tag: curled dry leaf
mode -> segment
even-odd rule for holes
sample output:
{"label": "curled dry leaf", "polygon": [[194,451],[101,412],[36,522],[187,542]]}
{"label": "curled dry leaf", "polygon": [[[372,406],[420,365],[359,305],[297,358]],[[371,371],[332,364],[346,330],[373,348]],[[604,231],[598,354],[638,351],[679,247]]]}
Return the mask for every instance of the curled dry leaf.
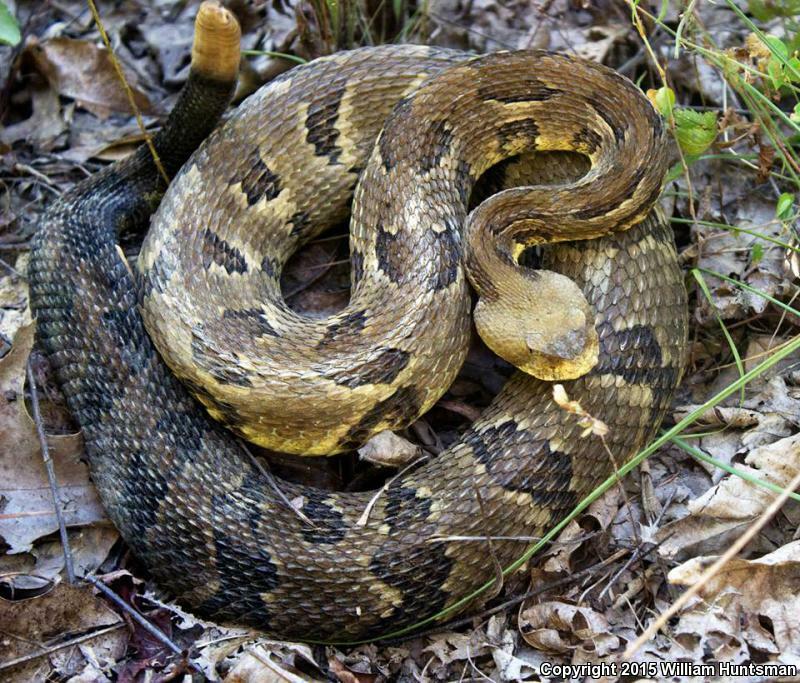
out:
{"label": "curled dry leaf", "polygon": [[[796,432],[797,417],[800,413],[800,395],[795,382],[787,372],[793,367],[789,365],[781,370],[782,374],[757,379],[748,384],[748,391],[743,405],[718,406],[706,412],[697,423],[704,426],[703,433],[691,442],[702,450],[725,464],[733,464],[737,457],[758,447],[771,444]],[[748,371],[784,340],[764,337],[750,337],[746,355],[753,360],[744,362]],[[712,386],[707,388],[707,394],[712,394],[738,377],[738,372],[732,367],[729,372],[722,373]],[[725,475],[724,471],[709,463],[699,463],[716,484]],[[695,409],[697,405],[686,405],[679,408],[673,413],[677,422]],[[703,483],[703,489],[694,488],[695,494],[707,487]],[[796,365],[796,358],[790,361]]]}
{"label": "curled dry leaf", "polygon": [[[696,551],[701,543],[705,549],[722,549],[729,541],[732,533],[737,533],[762,513],[778,494],[733,475],[729,475],[698,498],[688,503],[689,516],[662,527],[656,536],[660,541],[659,554],[672,559],[682,553]],[[781,487],[788,485],[800,467],[800,433],[751,451],[745,460],[746,465],[737,467],[742,471]]]}
{"label": "curled dry leaf", "polygon": [[[131,114],[129,101],[124,87],[117,75],[108,51],[88,41],[65,38],[53,38],[39,43],[33,42],[26,49],[38,69],[59,94],[75,99],[79,105],[103,119],[115,112]],[[137,79],[130,70],[123,69],[128,84],[132,90],[135,103],[142,113],[150,113],[153,108],[147,95],[137,88]]]}
{"label": "curled dry leaf", "polygon": [[570,560],[571,556],[582,544],[584,540],[584,531],[576,521],[572,520],[569,523],[560,534],[550,555],[541,568],[548,572],[552,573],[567,572],[571,571]]}
{"label": "curled dry leaf", "polygon": [[488,646],[484,639],[480,637],[484,633],[477,631],[472,634],[466,634],[454,632],[445,632],[431,637],[431,643],[422,651],[432,653],[441,663],[445,665],[466,660],[487,654]]}
{"label": "curled dry leaf", "polygon": [[419,447],[389,430],[385,430],[374,436],[357,451],[361,459],[376,465],[387,467],[403,467],[418,457],[421,452]]}
{"label": "curled dry leaf", "polygon": [[558,601],[550,601],[524,608],[519,615],[519,629],[525,641],[537,649],[559,654],[569,653],[578,650],[598,656],[603,656],[617,649],[620,644],[619,638],[611,633],[610,625],[604,616],[587,607],[581,607]]}
{"label": "curled dry leaf", "polygon": [[602,531],[606,531],[614,521],[623,505],[624,501],[621,486],[614,486],[591,504],[585,514],[595,519]]}
{"label": "curled dry leaf", "polygon": [[[25,408],[23,394],[27,361],[33,342],[35,326],[29,325],[19,329],[14,339],[12,349],[0,362],[0,535],[10,547],[11,553],[28,551],[35,540],[58,529],[52,494],[49,485],[35,426]],[[48,436],[48,442],[59,487],[61,506],[67,526],[87,525],[106,519],[93,485],[89,481],[88,468],[80,459],[83,452],[83,440],[79,433],[65,436]]]}
{"label": "curled dry leaf", "polygon": [[303,673],[294,666],[295,661],[300,660],[313,667],[317,666],[310,648],[302,644],[264,640],[245,650],[232,667],[224,679],[225,683],[249,683],[253,681],[280,681],[290,683],[308,683],[315,679]]}
{"label": "curled dry leaf", "polygon": [[[763,235],[768,238],[780,240],[785,239],[783,224],[775,218],[775,200],[752,195],[738,205],[735,216],[729,216],[730,224],[747,229],[754,234],[720,228],[714,225],[697,224],[693,229],[703,246],[699,255],[698,266],[743,281],[758,291],[777,298],[791,295],[791,287],[784,274],[784,249],[753,235]],[[699,297],[698,313],[702,322],[711,325],[716,324],[714,313],[718,313],[724,320],[735,320],[762,313],[769,304],[765,298],[726,281],[707,274],[703,275],[711,293],[713,308],[705,297]],[[709,222],[724,222],[725,217],[708,217]]]}
{"label": "curled dry leaf", "polygon": [[735,591],[723,591],[709,603],[700,598],[695,597],[670,633],[673,643],[667,655],[667,661],[683,660],[701,662],[711,653],[714,660],[742,663],[750,659],[750,646],[762,653],[775,654],[777,649],[771,636],[758,622],[746,625],[746,636],[739,621],[742,615],[735,605],[736,597]]}
{"label": "curled dry leaf", "polygon": [[[56,581],[66,565],[60,538],[52,535],[42,540],[37,541],[30,552],[0,556],[0,576],[4,576],[3,582],[13,590],[40,585],[42,580]],[[68,529],[69,547],[74,569],[76,576],[84,576],[94,571],[103,563],[119,535],[115,528],[110,525],[99,525],[85,526]]]}
{"label": "curled dry leaf", "polygon": [[[6,339],[12,339],[21,326],[30,324],[31,320],[30,310],[28,306],[28,290],[27,283],[20,278],[14,277],[1,277],[0,282],[0,332]],[[18,270],[24,270],[27,266],[27,259],[19,256],[15,265]]]}
{"label": "curled dry leaf", "polygon": [[506,617],[494,614],[490,619],[486,630],[487,640],[492,646],[491,652],[497,671],[497,676],[500,681],[518,681],[534,679],[540,665],[547,660],[547,656],[535,650],[525,647],[520,647],[518,643],[519,637],[515,630],[506,626]]}
{"label": "curled dry leaf", "polygon": [[[800,541],[794,541],[763,557],[753,560],[734,558],[706,583],[701,592],[702,599],[697,601],[687,610],[687,614],[715,620],[718,628],[725,629],[723,624],[727,623],[728,633],[762,651],[800,656],[800,552]],[[695,584],[708,565],[712,564],[718,557],[696,557],[673,569],[667,577],[671,583],[686,586]]]}
{"label": "curled dry leaf", "polygon": [[40,151],[51,151],[56,140],[67,127],[61,112],[61,106],[57,93],[48,87],[43,87],[32,90],[31,95],[31,102],[32,114],[26,119],[18,123],[0,128],[0,141],[10,144],[23,140],[32,145],[36,145]]}

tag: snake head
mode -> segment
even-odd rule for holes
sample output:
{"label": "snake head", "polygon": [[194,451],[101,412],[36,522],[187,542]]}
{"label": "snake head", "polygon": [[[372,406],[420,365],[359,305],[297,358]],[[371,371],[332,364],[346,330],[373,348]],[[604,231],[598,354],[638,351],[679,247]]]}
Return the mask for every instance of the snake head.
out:
{"label": "snake head", "polygon": [[597,362],[599,351],[599,340],[594,324],[594,315],[580,288],[568,277],[549,271],[536,271],[536,278],[519,280],[513,289],[504,291],[496,298],[481,297],[475,309],[474,318],[477,329],[482,338],[493,351],[521,370],[542,380],[558,381],[578,378],[591,370]]}

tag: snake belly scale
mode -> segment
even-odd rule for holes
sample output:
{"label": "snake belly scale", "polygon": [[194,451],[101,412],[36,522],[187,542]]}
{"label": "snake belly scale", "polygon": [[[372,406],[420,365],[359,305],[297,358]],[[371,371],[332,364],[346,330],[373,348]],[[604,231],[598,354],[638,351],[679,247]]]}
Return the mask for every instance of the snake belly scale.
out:
{"label": "snake belly scale", "polygon": [[[342,641],[377,636],[433,615],[494,576],[483,544],[435,540],[452,536],[539,536],[612,471],[605,447],[553,402],[551,385],[519,371],[461,438],[441,455],[393,480],[378,498],[365,524],[358,521],[373,494],[324,491],[290,482],[278,482],[286,498],[300,503],[305,522],[271,487],[235,437],[208,413],[249,439],[274,438],[288,450],[342,450],[377,431],[407,423],[437,399],[461,365],[469,338],[467,279],[462,265],[469,193],[483,171],[521,154],[552,150],[580,152],[592,162],[586,175],[545,188],[538,186],[502,191],[471,212],[470,281],[489,305],[503,294],[491,271],[512,265],[514,254],[489,246],[562,241],[545,249],[541,272],[556,271],[576,282],[590,309],[600,355],[588,374],[563,383],[569,396],[610,427],[605,443],[622,463],[654,434],[682,371],[687,322],[685,294],[670,231],[655,204],[664,174],[660,121],[632,85],[608,70],[577,59],[535,51],[478,57],[409,45],[344,52],[293,70],[252,97],[184,164],[224,109],[233,84],[198,59],[177,108],[155,142],[167,172],[175,176],[146,239],[135,275],[115,247],[119,230],[144,227],[165,188],[146,150],[101,172],[54,202],[36,235],[30,266],[31,295],[40,337],[69,405],[84,431],[92,474],[108,514],[157,581],[183,604],[211,619],[247,624],[284,637]],[[352,238],[353,295],[348,309],[328,320],[303,319],[283,304],[277,278],[286,259],[301,243],[345,216],[354,187]],[[498,540],[492,547],[504,566],[524,552],[525,543]],[[311,412],[302,396],[321,385],[323,396]],[[562,164],[555,158],[539,175],[558,175]]]}

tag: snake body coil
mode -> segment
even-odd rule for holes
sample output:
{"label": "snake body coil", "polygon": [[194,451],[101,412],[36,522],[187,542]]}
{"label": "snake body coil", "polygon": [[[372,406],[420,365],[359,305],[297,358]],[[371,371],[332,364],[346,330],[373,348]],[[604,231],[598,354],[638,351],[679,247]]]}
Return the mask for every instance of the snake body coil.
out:
{"label": "snake body coil", "polygon": [[[143,322],[140,304],[159,350],[211,412],[243,436],[291,450],[331,452],[414,418],[432,404],[458,371],[469,339],[467,282],[461,265],[468,196],[479,176],[495,165],[509,183],[516,173],[561,184],[506,190],[480,205],[469,218],[469,276],[485,309],[478,328],[527,314],[516,305],[494,312],[507,287],[518,291],[515,245],[606,236],[547,247],[542,266],[574,280],[588,303],[600,357],[586,376],[563,382],[568,395],[610,428],[605,443],[622,463],[654,433],[681,373],[686,331],[685,295],[669,229],[654,205],[664,175],[660,121],[631,85],[608,70],[573,58],[537,52],[497,54],[477,59],[446,50],[402,46],[355,50],[299,67],[261,90],[203,144],[172,182],[142,251],[137,282],[116,248],[117,232],[145,224],[165,187],[146,149],[95,176],[53,204],[36,236],[31,262],[31,292],[39,333],[73,413],[83,428],[94,480],[110,517],[160,584],[201,615],[245,623],[285,637],[346,640],[373,636],[430,617],[494,576],[484,544],[445,540],[450,536],[536,537],[557,522],[613,470],[604,445],[551,400],[551,385],[520,371],[461,439],[438,457],[392,481],[378,498],[365,524],[358,521],[373,494],[329,492],[281,481],[286,499],[300,502],[305,521],[272,488],[235,438],[210,418],[158,355]],[[279,271],[296,246],[343,217],[360,171],[354,206],[353,296],[347,309],[330,320],[312,321],[291,311],[280,297]],[[232,85],[198,59],[181,100],[155,143],[168,174],[174,175],[211,128],[227,102]],[[527,167],[515,157],[543,150],[567,150],[588,156],[589,172],[575,179],[577,166],[554,155]],[[555,334],[555,342],[526,341],[554,358],[570,357],[573,337]],[[525,551],[522,543],[498,539],[492,549],[504,566]],[[551,282],[549,271],[537,271],[522,282]],[[324,395],[311,411],[308,393],[321,387]],[[553,312],[529,296],[530,307],[546,317]]]}

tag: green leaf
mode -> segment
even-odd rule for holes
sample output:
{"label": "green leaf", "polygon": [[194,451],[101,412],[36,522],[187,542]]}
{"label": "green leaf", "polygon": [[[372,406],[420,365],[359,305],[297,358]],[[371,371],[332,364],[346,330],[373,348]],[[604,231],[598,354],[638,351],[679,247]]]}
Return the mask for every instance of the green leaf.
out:
{"label": "green leaf", "polygon": [[782,193],[778,199],[776,206],[776,217],[782,220],[787,219],[791,215],[795,199],[795,195],[791,193]]}
{"label": "green leaf", "polygon": [[21,36],[18,23],[9,10],[5,2],[0,1],[0,43],[4,43],[10,45],[16,45],[21,41]]}
{"label": "green leaf", "polygon": [[788,74],[789,79],[796,82],[800,81],[799,73],[800,75],[800,59],[796,57],[791,57],[788,61],[789,66],[792,68],[788,70]]}
{"label": "green leaf", "polygon": [[672,166],[669,170],[667,176],[665,180],[665,185],[676,180],[682,176],[684,171],[683,168],[683,164],[679,161]]}
{"label": "green leaf", "polygon": [[764,40],[772,50],[785,60],[789,58],[789,49],[781,39],[773,35],[765,35]]}
{"label": "green leaf", "polygon": [[713,143],[717,136],[717,113],[713,111],[701,112],[683,108],[678,108],[673,111],[676,125],[676,137],[681,149],[685,154],[694,156],[702,154]]}
{"label": "green leaf", "polygon": [[786,84],[786,81],[781,63],[773,57],[771,57],[767,66],[767,71],[773,87],[776,91]]}
{"label": "green leaf", "polygon": [[[680,160],[669,169],[666,177],[665,184],[672,182],[684,175],[684,165]],[[699,155],[687,155],[684,156],[684,160],[686,167],[690,167],[695,162],[699,159]]]}
{"label": "green leaf", "polygon": [[766,5],[766,3],[761,0],[751,0],[748,4],[748,12],[760,22],[766,22],[774,16],[772,7]]}
{"label": "green leaf", "polygon": [[762,260],[764,253],[764,248],[761,243],[755,242],[752,247],[751,252],[750,266],[756,266]]}
{"label": "green leaf", "polygon": [[796,103],[794,107],[792,114],[790,115],[790,119],[795,122],[800,123],[800,103]]}
{"label": "green leaf", "polygon": [[676,100],[674,91],[670,88],[666,86],[662,86],[656,90],[654,97],[655,106],[664,118],[669,119],[672,115],[673,110]]}
{"label": "green leaf", "polygon": [[800,12],[800,0],[763,0],[751,0],[748,4],[748,11],[754,18],[763,23],[768,21],[777,17],[790,17],[796,15]]}

